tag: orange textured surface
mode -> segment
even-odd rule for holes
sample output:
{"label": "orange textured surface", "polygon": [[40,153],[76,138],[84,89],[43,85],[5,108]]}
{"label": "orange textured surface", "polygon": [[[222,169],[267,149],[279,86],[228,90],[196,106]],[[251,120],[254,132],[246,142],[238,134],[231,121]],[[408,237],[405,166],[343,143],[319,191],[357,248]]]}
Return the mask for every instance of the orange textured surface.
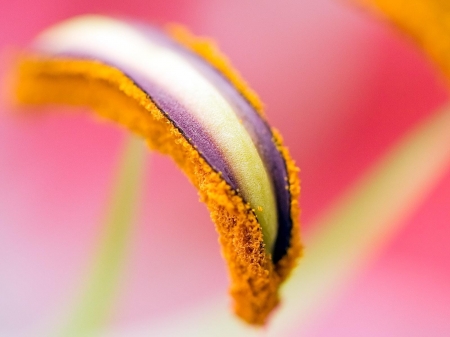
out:
{"label": "orange textured surface", "polygon": [[[22,58],[19,63],[16,87],[17,99],[21,104],[33,105],[44,104],[59,104],[91,107],[99,116],[114,121],[146,139],[150,148],[171,156],[198,190],[201,200],[206,204],[218,232],[223,255],[226,260],[231,281],[230,292],[234,300],[234,311],[249,324],[264,324],[269,314],[279,302],[278,287],[295,265],[301,251],[298,218],[299,213],[298,206],[299,187],[298,170],[281,141],[281,137],[275,132],[274,140],[286,161],[289,177],[289,186],[292,197],[291,210],[293,225],[290,250],[277,264],[273,265],[271,257],[265,253],[261,228],[249,205],[221,178],[220,174],[213,170],[194,148],[153,103],[144,92],[119,70],[95,61],[56,59],[30,55]],[[239,82],[238,89],[254,104],[261,108],[259,101],[227,63],[221,63],[221,67],[234,78],[233,83]],[[214,54],[209,55],[208,59],[220,60],[221,56],[214,50]],[[213,47],[204,49],[212,51]]]}

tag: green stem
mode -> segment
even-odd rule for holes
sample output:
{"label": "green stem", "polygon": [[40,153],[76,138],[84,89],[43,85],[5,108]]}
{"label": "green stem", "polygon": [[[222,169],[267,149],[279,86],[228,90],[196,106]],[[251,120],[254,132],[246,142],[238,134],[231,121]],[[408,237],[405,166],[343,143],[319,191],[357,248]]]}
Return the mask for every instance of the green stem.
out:
{"label": "green stem", "polygon": [[101,241],[96,255],[93,260],[93,267],[78,303],[67,324],[59,335],[66,336],[82,336],[101,327],[109,317],[117,292],[121,277],[121,271],[125,261],[129,241],[132,231],[138,204],[144,172],[145,153],[147,152],[141,139],[130,137],[123,151],[122,157],[119,163],[117,172],[103,225]]}

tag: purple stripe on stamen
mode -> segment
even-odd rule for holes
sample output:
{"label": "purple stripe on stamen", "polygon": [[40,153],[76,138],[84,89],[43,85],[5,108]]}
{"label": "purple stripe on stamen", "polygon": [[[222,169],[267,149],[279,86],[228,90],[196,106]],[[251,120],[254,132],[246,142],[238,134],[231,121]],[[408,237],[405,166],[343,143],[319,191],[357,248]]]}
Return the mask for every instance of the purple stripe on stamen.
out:
{"label": "purple stripe on stamen", "polygon": [[[273,253],[273,259],[274,263],[278,262],[285,254],[289,246],[292,226],[292,222],[290,214],[290,205],[291,199],[289,190],[287,187],[289,183],[287,173],[286,164],[283,157],[275,146],[271,129],[254,108],[220,72],[199,56],[178,43],[172,40],[163,33],[154,28],[142,23],[131,22],[130,25],[154,43],[158,43],[163,46],[173,49],[182,54],[184,58],[190,62],[192,66],[215,86],[227,100],[232,107],[239,119],[241,119],[245,128],[251,137],[266,168],[270,174],[274,188],[277,205],[278,215],[278,232]],[[210,162],[213,166],[217,167],[214,162]]]}
{"label": "purple stripe on stamen", "polygon": [[134,82],[141,90],[147,94],[152,101],[166,116],[184,136],[190,144],[194,146],[197,150],[213,169],[222,174],[222,178],[235,190],[239,190],[239,186],[232,172],[230,166],[226,160],[219,145],[215,141],[212,136],[181,103],[149,79],[143,76],[133,69],[126,68],[122,65],[119,66],[110,60],[105,60],[85,52],[84,53],[74,52],[66,52],[55,55],[59,57],[94,60],[118,69]]}
{"label": "purple stripe on stamen", "polygon": [[236,191],[239,187],[226,160],[222,153],[221,149],[204,127],[188,112],[186,108],[170,95],[154,83],[147,79],[142,78],[139,74],[131,71],[124,73],[129,77],[145,92],[146,92],[159,109],[167,116],[186,138],[199,152],[210,165],[217,171],[222,173],[222,178]]}
{"label": "purple stripe on stamen", "polygon": [[[287,187],[288,183],[286,165],[284,159],[276,147],[271,130],[265,121],[224,75],[199,56],[151,27],[140,24],[130,23],[131,27],[136,33],[149,40],[150,43],[158,45],[164,49],[172,50],[179,54],[204,78],[221,93],[245,128],[252,140],[270,177],[274,191],[278,216],[277,236],[273,250],[273,259],[275,263],[284,256],[289,246],[292,223],[290,216],[290,194]],[[189,109],[173,97],[164,89],[132,67],[121,64],[117,64],[113,56],[99,56],[85,48],[84,52],[68,47],[61,56],[66,56],[96,60],[119,69],[139,86],[167,116],[214,169],[222,173],[223,178],[236,192],[240,189],[239,183],[233,173],[233,168],[221,151],[221,147],[208,129],[197,120]]]}

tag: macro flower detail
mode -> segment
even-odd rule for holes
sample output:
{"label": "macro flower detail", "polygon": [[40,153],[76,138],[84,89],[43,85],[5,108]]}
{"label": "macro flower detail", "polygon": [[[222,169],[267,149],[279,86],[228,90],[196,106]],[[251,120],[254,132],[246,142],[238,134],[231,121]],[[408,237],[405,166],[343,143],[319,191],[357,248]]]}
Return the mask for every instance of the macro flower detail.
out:
{"label": "macro flower detail", "polygon": [[301,245],[299,241],[298,206],[299,187],[298,170],[282,142],[280,135],[268,125],[262,113],[262,105],[256,96],[210,42],[193,37],[179,26],[171,29],[172,38],[144,24],[98,16],[84,16],[69,20],[47,30],[38,37],[32,47],[20,58],[16,87],[18,101],[26,105],[49,104],[64,104],[90,107],[102,117],[114,121],[146,139],[151,148],[170,156],[183,171],[198,190],[201,199],[207,206],[220,237],[222,252],[227,262],[231,283],[230,291],[234,301],[234,311],[244,320],[253,324],[263,324],[272,310],[279,303],[278,286],[286,279],[301,253]]}

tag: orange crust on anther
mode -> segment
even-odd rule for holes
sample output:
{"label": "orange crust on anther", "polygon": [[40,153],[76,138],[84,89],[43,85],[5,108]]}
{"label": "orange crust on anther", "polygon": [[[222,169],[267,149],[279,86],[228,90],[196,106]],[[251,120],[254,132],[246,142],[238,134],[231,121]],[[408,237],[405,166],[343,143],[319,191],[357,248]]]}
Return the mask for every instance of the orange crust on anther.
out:
{"label": "orange crust on anther", "polygon": [[261,228],[249,205],[240,197],[204,159],[195,148],[141,89],[119,70],[96,61],[43,57],[35,55],[26,55],[21,58],[18,65],[16,92],[18,102],[29,105],[56,104],[91,107],[99,116],[114,121],[146,139],[150,148],[170,156],[183,171],[198,190],[200,198],[206,205],[218,232],[223,256],[226,260],[231,281],[230,292],[234,300],[234,310],[242,319],[252,324],[264,324],[269,314],[279,302],[278,289],[280,284],[289,274],[301,252],[298,222],[298,203],[299,189],[298,170],[276,132],[273,139],[285,160],[288,171],[291,196],[291,214],[293,221],[291,244],[287,254],[275,265],[265,252]]}
{"label": "orange crust on anther", "polygon": [[[265,121],[264,106],[256,92],[252,90],[241,76],[232,66],[227,57],[220,52],[213,40],[205,37],[199,37],[192,34],[186,27],[172,23],[168,28],[169,33],[176,41],[202,58],[223,75],[240,93],[253,107]],[[291,234],[290,247],[285,257],[280,260],[276,266],[277,272],[283,280],[288,276],[302,254],[302,247],[300,238],[299,217],[300,208],[298,202],[300,194],[300,190],[299,169],[291,157],[288,150],[283,144],[282,138],[279,132],[272,127],[273,140],[278,150],[283,157],[288,175],[288,187],[290,191],[291,201],[291,209],[292,229]]]}

